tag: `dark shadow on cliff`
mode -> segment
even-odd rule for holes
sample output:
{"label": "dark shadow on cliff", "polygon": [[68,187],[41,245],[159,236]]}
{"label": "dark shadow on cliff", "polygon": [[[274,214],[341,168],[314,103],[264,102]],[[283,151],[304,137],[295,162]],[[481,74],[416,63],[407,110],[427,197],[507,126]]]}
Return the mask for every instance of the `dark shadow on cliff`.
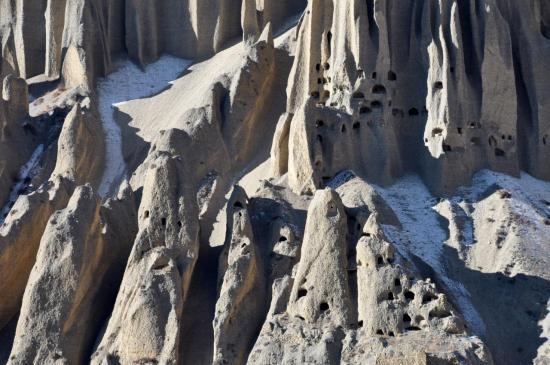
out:
{"label": "dark shadow on cliff", "polygon": [[16,328],[19,316],[19,313],[17,313],[0,332],[0,364],[6,364],[9,358],[15,335]]}
{"label": "dark shadow on cliff", "polygon": [[470,294],[472,303],[482,318],[486,327],[486,334],[481,336],[492,352],[495,364],[504,365],[530,364],[537,355],[537,351],[544,341],[540,336],[542,331],[538,323],[547,313],[547,303],[550,296],[550,281],[537,277],[521,274],[511,277],[505,275],[501,273],[485,273],[468,268],[458,256],[457,250],[445,245],[444,254],[448,269],[448,273],[451,278],[462,283]]}
{"label": "dark shadow on cliff", "polygon": [[182,318],[180,347],[182,364],[208,365],[212,363],[213,355],[213,331],[212,322],[214,318],[216,299],[217,301],[217,275],[218,259],[223,247],[209,247],[208,244],[201,244],[198,260],[193,275],[186,303],[185,302]]}
{"label": "dark shadow on cliff", "polygon": [[122,150],[123,158],[126,164],[128,177],[129,178],[136,168],[141,165],[147,156],[150,147],[150,143],[141,138],[138,134],[140,130],[130,125],[132,118],[127,114],[115,107],[113,111],[114,115],[114,119],[121,131],[122,143]]}

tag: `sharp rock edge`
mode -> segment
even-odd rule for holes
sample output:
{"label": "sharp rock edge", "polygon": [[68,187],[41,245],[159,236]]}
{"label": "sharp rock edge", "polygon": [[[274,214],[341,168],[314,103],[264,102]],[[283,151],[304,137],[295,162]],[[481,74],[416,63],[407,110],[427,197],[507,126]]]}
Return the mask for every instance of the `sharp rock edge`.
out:
{"label": "sharp rock edge", "polygon": [[0,364],[405,364],[550,364],[550,164],[550,6],[546,0],[308,0],[74,0],[0,1]]}

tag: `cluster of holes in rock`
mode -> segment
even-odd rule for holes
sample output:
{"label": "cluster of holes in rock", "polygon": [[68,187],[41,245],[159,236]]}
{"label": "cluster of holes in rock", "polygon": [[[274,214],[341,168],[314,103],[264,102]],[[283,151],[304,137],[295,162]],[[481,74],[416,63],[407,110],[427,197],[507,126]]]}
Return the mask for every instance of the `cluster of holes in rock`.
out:
{"label": "cluster of holes in rock", "polygon": [[[322,93],[318,90],[314,90],[309,94],[315,99],[323,99],[325,100],[330,98],[330,90],[323,90]],[[323,64],[319,63],[316,64],[315,69],[318,74],[322,73],[330,69],[330,65],[327,61]],[[319,86],[328,84],[332,81],[330,77],[325,77],[322,75],[317,76],[317,83]],[[328,31],[327,35],[327,39],[329,46],[329,50],[332,37],[332,33]],[[322,104],[324,103],[319,103]]]}
{"label": "cluster of holes in rock", "polygon": [[[496,137],[491,135],[488,139],[488,143],[490,147],[493,147],[495,156],[498,157],[506,157],[506,152],[502,148],[498,147],[498,142]],[[437,127],[432,129],[431,135],[433,139],[434,137],[443,135],[443,128]],[[481,146],[482,143],[480,137],[476,136],[470,138],[470,144],[474,146]],[[503,135],[499,138],[506,143],[513,143],[514,139],[513,135]],[[468,129],[481,129],[481,124],[478,122],[468,122]],[[442,148],[444,152],[452,152],[453,148],[448,144],[443,143]],[[457,135],[464,135],[464,129],[461,127],[457,127]],[[428,143],[428,138],[425,138],[423,142]]]}
{"label": "cluster of holes in rock", "polygon": [[[443,308],[435,307],[429,311],[429,319],[438,318],[446,318],[452,315],[449,311]],[[418,331],[422,329],[416,325],[412,324],[412,319],[406,311],[401,318],[404,326],[405,331]],[[437,295],[431,292],[427,292],[422,295],[422,304],[425,305],[433,301],[439,299]],[[406,300],[411,303],[415,298],[415,294],[409,290],[405,290],[403,294]],[[400,278],[394,278],[394,286],[399,289],[401,288],[402,284]],[[396,299],[394,293],[390,290],[387,294],[387,300],[392,301]],[[415,322],[419,324],[425,318],[421,315],[417,315],[415,318]],[[385,335],[384,331],[381,328],[376,331],[376,335]],[[386,334],[391,337],[395,335],[390,331]]]}

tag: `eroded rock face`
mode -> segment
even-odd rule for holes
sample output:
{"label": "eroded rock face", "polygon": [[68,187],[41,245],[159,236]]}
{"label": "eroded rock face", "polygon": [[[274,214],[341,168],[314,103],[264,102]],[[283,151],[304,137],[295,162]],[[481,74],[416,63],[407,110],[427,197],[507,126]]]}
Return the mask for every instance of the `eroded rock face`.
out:
{"label": "eroded rock face", "polygon": [[51,215],[57,210],[65,206],[71,196],[72,184],[61,177],[54,181],[48,182],[33,193],[18,199],[0,229],[0,271],[4,279],[0,284],[0,288],[11,295],[3,296],[0,300],[0,327],[4,327],[19,310],[24,291],[31,271],[34,265],[41,238]]}
{"label": "eroded rock face", "polygon": [[123,363],[150,361],[154,359],[164,363],[177,363],[178,357],[179,323],[194,266],[197,258],[199,245],[196,202],[185,177],[187,171],[181,157],[158,152],[150,157],[150,166],[144,186],[142,200],[139,210],[139,230],[125,272],[112,315],[92,362],[98,364],[112,357]]}
{"label": "eroded rock face", "polygon": [[[417,0],[404,6],[394,6],[394,1],[310,1],[298,37],[298,50],[289,82],[288,112],[295,114],[290,140],[289,175],[293,190],[300,191],[312,184],[317,188],[324,186],[323,176],[330,179],[346,165],[380,183],[388,183],[408,170],[420,172],[435,191],[448,192],[468,181],[474,172],[486,168],[517,175],[521,168],[545,180],[549,172],[542,160],[549,153],[544,132],[548,127],[543,119],[547,89],[539,86],[548,82],[544,73],[531,63],[535,59],[548,61],[547,39],[538,25],[546,15],[541,1],[533,1],[529,7],[505,0],[472,2],[442,1],[430,4]],[[292,147],[295,138],[301,145]]]}
{"label": "eroded rock face", "polygon": [[377,221],[377,214],[372,214],[364,227],[363,234],[357,244],[357,257],[358,314],[359,324],[366,333],[393,336],[409,331],[420,331],[424,329],[441,330],[453,334],[465,332],[462,320],[453,314],[453,310],[445,295],[438,293],[434,284],[430,281],[419,280],[398,265],[393,265],[397,261],[395,249],[385,236]]}
{"label": "eroded rock face", "polygon": [[317,321],[320,317],[325,317],[336,325],[343,325],[350,322],[350,299],[347,278],[346,258],[347,252],[346,241],[347,219],[342,202],[337,194],[330,190],[324,190],[316,193],[309,210],[302,246],[302,253],[290,298],[289,314],[310,323]]}
{"label": "eroded rock face", "polygon": [[131,246],[131,241],[136,232],[136,222],[135,207],[131,190],[122,191],[118,198],[103,205],[88,184],[76,189],[64,210],[57,211],[52,215],[43,235],[35,264],[30,274],[21,306],[18,324],[9,364],[48,363],[60,362],[83,363],[94,342],[102,323],[106,318],[115,296]]}
{"label": "eroded rock face", "polygon": [[214,364],[246,364],[246,356],[255,340],[255,336],[261,324],[265,310],[265,281],[261,256],[255,241],[247,205],[246,194],[238,185],[233,193],[234,198],[230,200],[232,207],[228,208],[231,214],[229,218],[231,220],[226,250],[226,254],[221,254],[221,259],[220,268],[225,268],[216,306],[216,311],[213,324],[214,330]]}
{"label": "eroded rock face", "polygon": [[[98,77],[104,76],[111,71],[113,58],[125,52],[139,64],[145,65],[156,60],[165,52],[187,59],[198,59],[210,56],[237,42],[243,36],[255,43],[261,30],[269,23],[278,28],[286,21],[286,17],[302,10],[305,4],[305,0],[293,1],[287,0],[275,2],[259,0],[215,0],[206,2],[195,0],[172,1],[160,3],[146,0],[80,0],[76,1],[56,0],[45,0],[27,4],[23,1],[3,3],[3,29],[13,29],[14,49],[22,78],[30,78],[44,74],[48,78],[56,78],[61,75],[66,88],[81,86],[91,89]],[[253,33],[251,38],[245,34]]]}
{"label": "eroded rock face", "polygon": [[[317,191],[310,205],[304,235],[301,258],[292,277],[293,285],[286,311],[268,317],[249,359],[249,363],[284,363],[293,361],[318,364],[356,363],[389,364],[401,362],[407,364],[425,364],[431,361],[455,361],[461,357],[473,364],[492,364],[491,356],[484,344],[477,338],[468,335],[461,317],[446,297],[430,279],[423,280],[417,275],[414,265],[400,255],[384,233],[376,208],[370,213],[357,243],[353,244],[356,221],[361,214],[349,217],[337,193],[329,189]],[[354,224],[347,225],[348,218]]]}
{"label": "eroded rock face", "polygon": [[102,142],[103,138],[103,132],[100,120],[96,112],[90,110],[89,100],[88,99],[83,108],[80,103],[74,106],[70,113],[67,116],[60,134],[58,142],[58,156],[53,174],[54,176],[59,175],[71,180],[78,184],[89,183],[94,187],[99,187],[100,182],[102,175],[105,157],[105,144]]}
{"label": "eroded rock face", "polygon": [[408,0],[160,0],[0,0],[0,294],[0,364],[290,364],[546,364],[548,356],[548,301],[550,297],[550,183],[529,176],[550,180],[549,77],[550,8],[544,0]]}

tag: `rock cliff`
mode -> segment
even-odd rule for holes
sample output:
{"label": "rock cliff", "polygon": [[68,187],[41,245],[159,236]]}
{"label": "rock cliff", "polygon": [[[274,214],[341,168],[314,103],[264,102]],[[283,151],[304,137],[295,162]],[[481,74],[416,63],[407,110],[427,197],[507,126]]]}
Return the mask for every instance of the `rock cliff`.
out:
{"label": "rock cliff", "polygon": [[0,364],[371,364],[376,365],[481,364],[549,364],[550,232],[550,4],[545,0],[37,0],[0,0]]}

